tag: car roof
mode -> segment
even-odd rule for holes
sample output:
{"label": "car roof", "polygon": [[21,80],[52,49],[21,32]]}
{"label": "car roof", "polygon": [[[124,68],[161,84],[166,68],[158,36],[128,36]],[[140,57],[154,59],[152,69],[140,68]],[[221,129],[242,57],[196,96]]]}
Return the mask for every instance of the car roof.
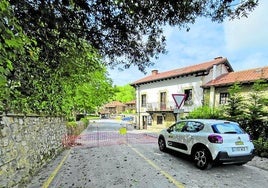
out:
{"label": "car roof", "polygon": [[193,121],[200,122],[204,124],[211,124],[224,123],[228,122],[229,123],[234,123],[238,124],[235,122],[234,122],[226,120],[211,119],[183,119],[185,120],[180,120],[177,122],[186,121]]}

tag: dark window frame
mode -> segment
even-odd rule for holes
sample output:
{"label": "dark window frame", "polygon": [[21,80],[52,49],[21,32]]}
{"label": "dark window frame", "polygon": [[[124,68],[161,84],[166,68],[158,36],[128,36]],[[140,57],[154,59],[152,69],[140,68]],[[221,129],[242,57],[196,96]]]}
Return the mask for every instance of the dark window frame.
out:
{"label": "dark window frame", "polygon": [[184,104],[187,105],[192,105],[193,103],[192,98],[193,100],[193,89],[191,88],[189,89],[184,89],[184,94],[186,95],[185,98]]}
{"label": "dark window frame", "polygon": [[146,94],[142,94],[141,97],[141,107],[146,107],[146,102],[147,98]]}
{"label": "dark window frame", "polygon": [[157,125],[159,125],[163,124],[163,118],[164,120],[163,116],[157,116]]}
{"label": "dark window frame", "polygon": [[220,93],[219,96],[219,104],[227,104],[228,103],[229,93],[225,92],[224,93]]}

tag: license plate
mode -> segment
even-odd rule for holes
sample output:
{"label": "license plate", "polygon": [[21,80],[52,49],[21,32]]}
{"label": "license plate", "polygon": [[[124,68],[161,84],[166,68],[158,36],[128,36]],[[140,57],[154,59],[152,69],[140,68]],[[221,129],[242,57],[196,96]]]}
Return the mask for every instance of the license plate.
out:
{"label": "license plate", "polygon": [[247,149],[247,147],[233,147],[232,150],[234,152],[242,151],[246,151]]}
{"label": "license plate", "polygon": [[244,145],[243,141],[238,141],[234,143],[236,144],[234,145]]}

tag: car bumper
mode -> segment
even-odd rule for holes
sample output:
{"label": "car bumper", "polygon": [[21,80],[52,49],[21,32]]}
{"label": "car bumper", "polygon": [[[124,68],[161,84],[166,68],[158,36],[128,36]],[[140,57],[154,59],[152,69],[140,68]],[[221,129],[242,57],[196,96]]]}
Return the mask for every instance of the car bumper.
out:
{"label": "car bumper", "polygon": [[252,150],[250,154],[246,155],[238,156],[229,156],[227,152],[219,152],[217,156],[214,161],[214,163],[245,163],[252,160],[253,159],[255,155],[254,154],[254,150]]}

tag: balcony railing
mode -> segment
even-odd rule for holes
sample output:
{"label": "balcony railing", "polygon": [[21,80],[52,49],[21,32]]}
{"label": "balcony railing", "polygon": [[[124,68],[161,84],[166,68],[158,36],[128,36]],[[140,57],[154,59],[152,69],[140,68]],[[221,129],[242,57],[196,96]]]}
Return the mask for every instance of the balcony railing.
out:
{"label": "balcony railing", "polygon": [[176,106],[175,102],[161,103],[154,102],[152,103],[147,103],[146,106],[143,107],[145,107],[147,111],[173,111],[176,107]]}

